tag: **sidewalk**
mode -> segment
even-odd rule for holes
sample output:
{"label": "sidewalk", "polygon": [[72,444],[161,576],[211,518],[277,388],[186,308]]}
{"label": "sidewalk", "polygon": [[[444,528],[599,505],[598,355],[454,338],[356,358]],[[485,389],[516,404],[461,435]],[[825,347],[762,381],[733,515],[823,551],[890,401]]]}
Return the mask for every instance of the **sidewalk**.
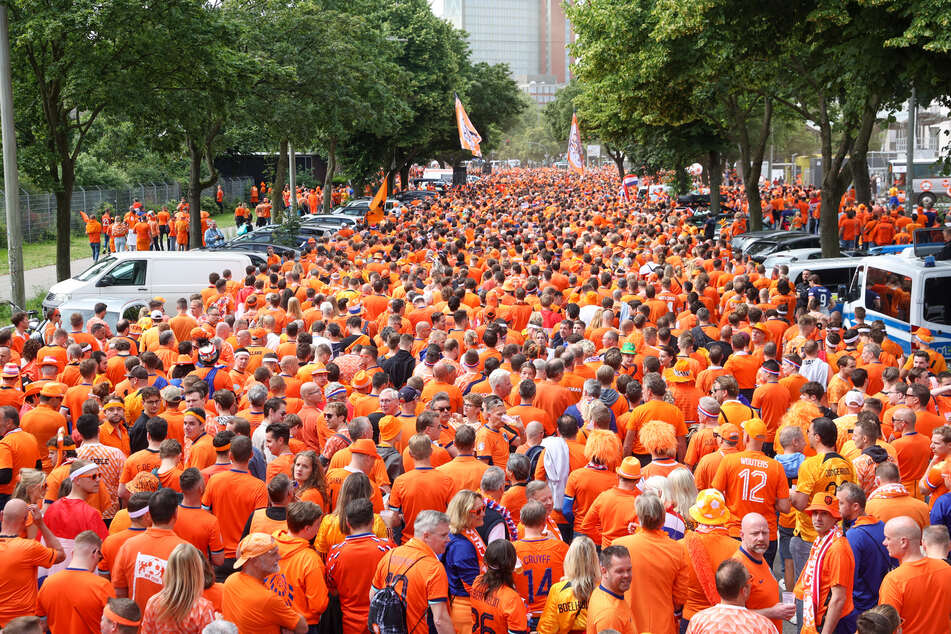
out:
{"label": "sidewalk", "polygon": [[[57,283],[55,265],[47,266],[28,270],[24,272],[25,295],[28,300],[48,291],[50,287]],[[10,275],[2,275],[0,279],[0,301],[10,301],[12,297],[11,288],[12,284]],[[91,257],[80,258],[71,261],[71,274],[74,276],[80,273],[90,266],[94,262]],[[222,232],[227,239],[234,237],[235,231],[234,227],[223,227]],[[89,253],[87,248],[83,253]]]}

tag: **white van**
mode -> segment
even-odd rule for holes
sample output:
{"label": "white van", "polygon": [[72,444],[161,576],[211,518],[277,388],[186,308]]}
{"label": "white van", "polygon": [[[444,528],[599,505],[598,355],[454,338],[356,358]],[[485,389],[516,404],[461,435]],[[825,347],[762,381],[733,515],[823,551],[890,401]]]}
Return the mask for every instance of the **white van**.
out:
{"label": "white van", "polygon": [[898,255],[882,255],[863,258],[849,289],[843,313],[846,324],[855,324],[855,307],[862,306],[866,311],[865,322],[881,320],[885,323],[888,336],[902,347],[907,354],[913,351],[912,333],[919,328],[929,329],[935,339],[928,345],[951,360],[951,262],[917,257],[911,248]]}
{"label": "white van", "polygon": [[802,274],[806,271],[819,276],[821,285],[828,289],[832,294],[832,305],[821,307],[830,311],[842,311],[844,298],[858,268],[866,258],[843,257],[795,261],[788,264],[788,278],[794,287],[802,281]]}
{"label": "white van", "polygon": [[230,269],[236,279],[243,279],[246,266],[252,264],[251,258],[246,254],[238,252],[218,251],[173,252],[161,251],[143,251],[139,252],[121,252],[106,256],[75,277],[53,285],[43,302],[43,306],[47,311],[57,307],[67,301],[104,297],[128,299],[149,299],[160,295],[170,302],[200,291],[208,286],[209,273]]}

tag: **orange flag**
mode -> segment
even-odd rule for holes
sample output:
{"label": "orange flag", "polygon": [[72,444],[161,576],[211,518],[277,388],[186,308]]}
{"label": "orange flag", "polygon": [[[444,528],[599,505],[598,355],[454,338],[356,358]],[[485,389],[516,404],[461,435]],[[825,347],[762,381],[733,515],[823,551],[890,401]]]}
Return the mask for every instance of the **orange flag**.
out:
{"label": "orange flag", "polygon": [[384,208],[388,193],[386,175],[384,175],[382,183],[379,189],[370,204],[366,217],[368,225],[375,225],[381,222],[384,217]]}

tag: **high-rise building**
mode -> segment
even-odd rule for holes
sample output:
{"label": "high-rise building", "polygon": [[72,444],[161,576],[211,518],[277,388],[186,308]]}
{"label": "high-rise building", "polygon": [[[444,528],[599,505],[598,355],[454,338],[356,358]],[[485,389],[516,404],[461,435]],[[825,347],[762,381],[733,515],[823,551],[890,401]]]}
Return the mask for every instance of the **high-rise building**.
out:
{"label": "high-rise building", "polygon": [[506,63],[519,86],[537,102],[542,104],[552,100],[555,91],[571,79],[570,58],[567,46],[574,41],[574,36],[560,0],[433,0],[431,5],[436,15],[449,21],[453,26],[466,32],[473,62]]}

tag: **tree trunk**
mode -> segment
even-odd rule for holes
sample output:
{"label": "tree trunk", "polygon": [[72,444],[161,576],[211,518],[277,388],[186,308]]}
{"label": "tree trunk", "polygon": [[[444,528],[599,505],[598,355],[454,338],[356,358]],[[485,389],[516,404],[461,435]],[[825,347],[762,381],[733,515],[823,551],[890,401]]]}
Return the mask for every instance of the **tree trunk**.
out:
{"label": "tree trunk", "polygon": [[188,144],[190,161],[189,170],[189,194],[188,198],[190,219],[189,226],[189,248],[194,249],[203,246],[203,236],[201,230],[201,218],[200,214],[201,208],[201,164],[203,156],[203,151],[196,141],[189,139]]}
{"label": "tree trunk", "polygon": [[766,145],[770,132],[772,109],[772,99],[766,98],[764,102],[763,118],[759,136],[755,144],[750,137],[747,115],[736,101],[731,99],[728,103],[734,128],[739,138],[741,170],[748,204],[749,222],[749,231],[758,231],[762,229],[762,205],[758,187]]}
{"label": "tree trunk", "polygon": [[68,159],[61,162],[60,188],[56,193],[56,275],[58,282],[71,277],[71,266],[70,245],[71,233],[70,229],[71,213],[71,201],[75,180],[75,161]]}
{"label": "tree trunk", "polygon": [[289,140],[286,138],[282,138],[279,143],[279,150],[272,193],[272,223],[279,224],[283,221],[284,200],[283,195],[283,190],[287,180],[288,174],[288,148]]}
{"label": "tree trunk", "polygon": [[851,173],[855,188],[856,202],[871,206],[871,188],[867,157],[868,149],[871,136],[877,116],[879,101],[874,95],[865,106],[862,123],[857,135],[850,155]]}
{"label": "tree trunk", "polygon": [[625,156],[622,150],[615,150],[609,145],[605,144],[605,149],[617,168],[619,177],[623,183],[623,181],[625,174],[624,162]]}
{"label": "tree trunk", "polygon": [[409,178],[410,170],[411,166],[409,162],[405,162],[400,169],[400,177],[401,187],[404,191],[409,189]]}
{"label": "tree trunk", "polygon": [[710,213],[714,215],[720,213],[720,186],[722,181],[721,160],[721,156],[719,151],[713,150],[708,153],[708,166],[707,171],[710,190]]}
{"label": "tree trunk", "polygon": [[323,190],[323,207],[324,213],[330,213],[332,205],[333,176],[336,168],[335,148],[336,144],[336,140],[332,138],[329,142],[328,147],[328,153],[324,183]]}

